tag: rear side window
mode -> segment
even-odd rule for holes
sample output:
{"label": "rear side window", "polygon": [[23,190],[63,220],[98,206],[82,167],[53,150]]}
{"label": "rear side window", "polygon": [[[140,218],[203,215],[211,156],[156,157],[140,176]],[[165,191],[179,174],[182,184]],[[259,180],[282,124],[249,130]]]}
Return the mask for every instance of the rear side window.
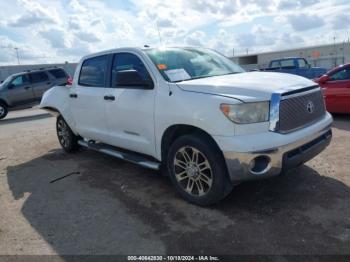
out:
{"label": "rear side window", "polygon": [[281,67],[295,67],[294,62],[294,60],[293,59],[290,59],[286,60],[282,60],[281,63]]}
{"label": "rear side window", "polygon": [[87,59],[83,62],[80,73],[79,80],[79,85],[86,86],[99,87],[103,87],[105,86],[107,69],[107,55],[102,55],[104,56],[100,56]]}
{"label": "rear side window", "polygon": [[44,72],[37,72],[35,73],[31,73],[30,76],[32,82],[34,83],[48,81],[49,79],[48,75]]}
{"label": "rear side window", "polygon": [[278,61],[274,61],[272,62],[270,67],[272,68],[276,68],[280,67],[280,62]]}
{"label": "rear side window", "polygon": [[68,77],[64,70],[60,69],[51,69],[53,70],[48,70],[48,72],[52,74],[55,78],[66,78]]}

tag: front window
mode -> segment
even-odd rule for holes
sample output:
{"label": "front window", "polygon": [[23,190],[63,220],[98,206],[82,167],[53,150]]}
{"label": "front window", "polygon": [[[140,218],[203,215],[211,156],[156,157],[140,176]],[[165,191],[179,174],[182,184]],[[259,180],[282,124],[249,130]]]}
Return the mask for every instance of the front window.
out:
{"label": "front window", "polygon": [[162,75],[167,81],[176,82],[207,77],[208,77],[232,74],[244,72],[242,68],[227,58],[214,51],[202,48],[161,48],[157,49],[153,49],[145,50],[145,52],[150,58],[156,66]]}
{"label": "front window", "polygon": [[19,76],[18,76],[15,78],[14,79],[11,83],[14,87],[23,86],[21,85],[27,84],[29,83],[29,79],[28,79],[27,75],[21,75]]}
{"label": "front window", "polygon": [[298,62],[299,68],[307,68],[308,66],[308,65],[304,59],[298,59]]}
{"label": "front window", "polygon": [[116,73],[121,71],[130,70],[136,70],[141,78],[145,81],[149,81],[151,78],[145,66],[141,60],[136,55],[129,53],[117,53],[114,58],[112,66],[112,72],[113,70],[112,79],[112,85],[117,87],[118,79],[116,78],[117,74]]}
{"label": "front window", "polygon": [[346,80],[350,80],[350,68],[345,68],[345,69],[335,72],[334,74],[330,76],[330,80],[333,81]]}

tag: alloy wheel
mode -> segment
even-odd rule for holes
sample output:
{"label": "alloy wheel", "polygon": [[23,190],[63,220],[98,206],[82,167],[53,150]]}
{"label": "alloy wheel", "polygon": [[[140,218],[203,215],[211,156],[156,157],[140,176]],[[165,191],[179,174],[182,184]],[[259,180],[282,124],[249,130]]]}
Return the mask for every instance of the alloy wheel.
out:
{"label": "alloy wheel", "polygon": [[197,149],[191,146],[186,146],[181,148],[176,152],[174,160],[174,167],[175,177],[180,186],[188,193],[194,196],[203,196],[209,192],[212,186],[213,180],[212,169],[208,160],[204,154]]}
{"label": "alloy wheel", "polygon": [[0,106],[0,117],[4,115],[5,113],[5,109],[1,104]]}
{"label": "alloy wheel", "polygon": [[58,121],[57,128],[57,132],[59,140],[62,146],[66,148],[69,146],[70,137],[69,130],[68,126],[63,119],[61,119]]}

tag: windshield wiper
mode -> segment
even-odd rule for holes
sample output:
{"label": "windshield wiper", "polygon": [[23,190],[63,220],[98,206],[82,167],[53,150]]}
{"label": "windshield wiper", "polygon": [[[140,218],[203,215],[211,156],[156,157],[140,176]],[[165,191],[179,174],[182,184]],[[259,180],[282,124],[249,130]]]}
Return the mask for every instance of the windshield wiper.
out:
{"label": "windshield wiper", "polygon": [[193,77],[188,79],[173,81],[175,83],[186,81],[198,79],[210,77],[222,76],[227,75],[234,74],[243,73],[241,72],[232,72],[230,73],[218,75],[209,75],[201,76]]}
{"label": "windshield wiper", "polygon": [[187,79],[176,81],[173,82],[179,82],[192,80],[199,79],[203,78],[212,77],[211,75],[207,75],[205,76],[200,76],[194,77]]}

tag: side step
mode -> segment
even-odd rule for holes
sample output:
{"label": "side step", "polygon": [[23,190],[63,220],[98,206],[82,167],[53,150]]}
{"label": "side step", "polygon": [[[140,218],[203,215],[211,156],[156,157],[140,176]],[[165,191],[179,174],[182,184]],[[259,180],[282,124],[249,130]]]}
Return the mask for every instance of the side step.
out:
{"label": "side step", "polygon": [[160,163],[155,161],[151,161],[151,160],[143,156],[136,153],[134,154],[132,153],[119,151],[118,149],[108,145],[97,143],[90,143],[84,140],[80,140],[79,139],[78,144],[89,149],[96,151],[127,161],[141,166],[147,168],[155,170],[159,170],[160,168]]}

